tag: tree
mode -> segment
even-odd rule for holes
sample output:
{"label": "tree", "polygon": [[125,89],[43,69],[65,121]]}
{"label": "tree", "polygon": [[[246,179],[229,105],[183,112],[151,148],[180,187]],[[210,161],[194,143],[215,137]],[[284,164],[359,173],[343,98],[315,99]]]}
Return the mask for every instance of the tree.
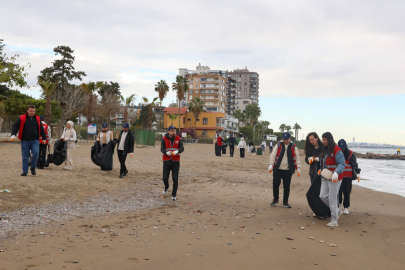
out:
{"label": "tree", "polygon": [[120,112],[121,106],[121,100],[119,96],[118,95],[117,97],[115,93],[108,93],[110,94],[105,94],[103,99],[100,97],[95,105],[94,116],[95,114],[95,121],[100,124],[106,122],[110,127],[111,118],[115,118],[116,114]]}
{"label": "tree", "polygon": [[234,117],[239,120],[240,123],[244,123],[246,121],[246,117],[245,113],[238,109],[238,110],[235,111],[233,115],[233,117]]}
{"label": "tree", "polygon": [[171,125],[173,125],[173,122],[176,118],[177,120],[177,117],[181,114],[168,114],[170,119],[171,119]]}
{"label": "tree", "polygon": [[93,111],[93,100],[95,95],[94,94],[99,88],[103,86],[103,82],[100,81],[95,83],[90,81],[89,83],[82,83],[80,86],[80,87],[83,91],[85,93],[88,95],[89,95],[88,103],[87,118],[88,125],[91,125],[92,123]]}
{"label": "tree", "polygon": [[[36,108],[36,114],[39,115],[43,115],[45,112],[46,100],[37,100],[32,98],[28,99],[10,98],[4,101],[5,108],[5,112],[9,115],[20,115],[25,114],[29,105],[34,105]],[[52,101],[52,112],[53,120],[57,121],[58,120],[60,119],[62,110],[58,103],[56,101]]]}
{"label": "tree", "polygon": [[105,95],[112,95],[121,96],[120,86],[118,82],[114,82],[110,81],[110,83],[104,82],[102,86],[97,91],[103,100]]}
{"label": "tree", "polygon": [[51,117],[52,119],[51,110],[51,96],[55,90],[58,85],[59,81],[59,80],[55,82],[52,82],[51,78],[51,74],[47,73],[43,76],[43,75],[38,76],[38,83],[41,88],[42,88],[43,94],[46,98],[45,115],[45,122],[49,124],[51,124]]}
{"label": "tree", "polygon": [[[185,94],[188,92],[189,88],[188,81],[186,77],[181,76],[177,76],[176,78],[176,82],[172,84],[173,91],[175,91],[177,92],[177,96],[179,109],[179,115],[181,114],[180,112],[181,106],[180,108],[180,103],[184,98]],[[179,117],[179,124],[178,129],[180,132],[180,118],[182,117]]]}
{"label": "tree", "polygon": [[[84,109],[87,104],[86,99],[86,95],[79,86],[68,85],[60,91],[56,92],[54,96],[55,101],[59,103],[62,110],[60,118],[62,124],[66,122],[67,120],[72,118],[72,116],[77,115]],[[61,129],[61,126],[58,127]],[[61,130],[58,131],[61,132]]]}
{"label": "tree", "polygon": [[298,141],[298,133],[300,129],[302,129],[300,125],[297,123],[295,123],[293,127],[293,128],[295,131],[295,137]]}
{"label": "tree", "polygon": [[169,92],[169,87],[166,82],[165,80],[160,80],[155,86],[155,91],[156,93],[157,91],[160,102],[160,116],[161,128],[162,126],[162,103],[163,99],[166,97],[168,90]]}
{"label": "tree", "polygon": [[286,128],[286,126],[284,123],[280,125],[279,129],[282,134],[285,130]]}
{"label": "tree", "polygon": [[15,55],[8,58],[3,52],[5,45],[3,43],[3,39],[0,39],[0,85],[11,87],[15,86],[22,87],[29,86],[25,79],[28,75],[26,69],[30,68],[32,64],[28,63],[25,65],[20,65],[15,62],[20,55]]}
{"label": "tree", "polygon": [[[159,97],[155,97],[152,102],[147,105],[148,110],[147,125],[147,129],[150,130],[151,130],[152,125],[154,118],[156,118],[153,112],[153,110],[155,106],[155,102],[158,98]],[[147,103],[149,102],[147,98],[145,97],[143,97],[144,102]]]}
{"label": "tree", "polygon": [[135,101],[136,100],[136,96],[134,93],[127,98],[126,99],[122,96],[120,96],[121,99],[124,103],[125,108],[124,111],[124,123],[127,123],[128,117],[128,107],[132,105]]}
{"label": "tree", "polygon": [[244,138],[245,138],[245,141],[249,139],[252,139],[253,137],[253,127],[251,126],[246,126],[244,127],[240,127],[239,129],[239,133],[242,133]]}
{"label": "tree", "polygon": [[254,138],[262,138],[262,137],[266,130],[268,130],[268,125],[269,127],[270,123],[269,121],[261,121],[263,122],[258,122],[255,127],[254,132]]}
{"label": "tree", "polygon": [[154,101],[158,100],[157,96],[152,103],[148,103],[148,99],[144,97],[144,99],[143,97],[144,103],[142,104],[142,108],[139,114],[139,118],[136,120],[135,124],[136,126],[140,126],[144,129],[146,129],[150,130],[152,125],[153,121],[156,121],[156,117],[154,113],[153,112],[153,107],[155,106]]}
{"label": "tree", "polygon": [[291,128],[292,129],[290,125],[286,125],[285,128],[287,131],[288,132],[290,132]]}
{"label": "tree", "polygon": [[251,127],[252,125],[253,127],[253,122],[258,120],[258,118],[261,114],[261,110],[259,106],[255,103],[253,103],[246,106],[245,111],[246,119],[248,119]]}
{"label": "tree", "polygon": [[195,120],[194,134],[196,131],[196,122],[199,116],[204,110],[204,102],[198,97],[196,97],[189,103],[188,110],[193,113]]}

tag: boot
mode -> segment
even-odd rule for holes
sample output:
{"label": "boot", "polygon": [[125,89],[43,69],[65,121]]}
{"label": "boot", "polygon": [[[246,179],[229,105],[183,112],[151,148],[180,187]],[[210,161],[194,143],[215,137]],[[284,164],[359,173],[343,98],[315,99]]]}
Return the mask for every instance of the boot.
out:
{"label": "boot", "polygon": [[119,178],[123,178],[123,173],[120,173],[120,174]]}
{"label": "boot", "polygon": [[123,176],[126,176],[128,173],[128,171],[127,168],[123,174]]}
{"label": "boot", "polygon": [[31,168],[31,173],[32,175],[36,175],[36,172],[35,167],[33,168]]}

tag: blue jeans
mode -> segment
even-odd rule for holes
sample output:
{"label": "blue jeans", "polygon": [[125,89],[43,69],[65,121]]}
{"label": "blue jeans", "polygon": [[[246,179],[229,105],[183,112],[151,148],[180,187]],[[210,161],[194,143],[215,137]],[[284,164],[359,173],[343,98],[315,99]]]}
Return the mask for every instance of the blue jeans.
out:
{"label": "blue jeans", "polygon": [[24,140],[21,141],[22,162],[22,169],[24,173],[28,173],[28,160],[30,156],[30,152],[31,152],[33,156],[31,162],[31,168],[35,168],[37,165],[38,158],[39,154],[39,140],[30,141]]}

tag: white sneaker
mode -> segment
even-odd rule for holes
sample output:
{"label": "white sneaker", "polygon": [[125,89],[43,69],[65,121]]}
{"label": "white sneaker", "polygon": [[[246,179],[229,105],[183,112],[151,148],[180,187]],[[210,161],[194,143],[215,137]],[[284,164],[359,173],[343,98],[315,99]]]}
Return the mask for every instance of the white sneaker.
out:
{"label": "white sneaker", "polygon": [[171,201],[172,200],[173,201],[177,201],[177,198],[176,197],[172,197]]}
{"label": "white sneaker", "polygon": [[167,194],[167,190],[163,190],[162,194],[164,195],[162,196],[166,196]]}
{"label": "white sneaker", "polygon": [[337,219],[339,219],[339,218],[343,213],[342,209],[340,207],[338,210],[338,215]]}
{"label": "white sneaker", "polygon": [[348,208],[344,208],[344,212],[342,212],[346,215],[349,215],[349,211]]}
{"label": "white sneaker", "polygon": [[326,225],[330,227],[335,227],[336,226],[337,227],[338,226],[338,222],[337,221],[333,221],[333,220]]}

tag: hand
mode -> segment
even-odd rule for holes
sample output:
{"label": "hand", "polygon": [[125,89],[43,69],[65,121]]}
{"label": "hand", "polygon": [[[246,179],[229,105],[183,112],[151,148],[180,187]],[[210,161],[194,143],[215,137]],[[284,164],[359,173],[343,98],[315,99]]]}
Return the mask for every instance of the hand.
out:
{"label": "hand", "polygon": [[65,141],[65,138],[60,138],[64,141]]}
{"label": "hand", "polygon": [[308,159],[308,163],[311,164],[313,163],[313,157],[309,157]]}
{"label": "hand", "polygon": [[12,140],[10,141],[14,141],[16,137],[15,135],[12,135],[10,139]]}
{"label": "hand", "polygon": [[319,162],[320,161],[319,157],[315,157],[315,160]]}
{"label": "hand", "polygon": [[167,151],[166,154],[167,156],[171,156],[171,152],[169,151]]}
{"label": "hand", "polygon": [[172,155],[177,155],[178,153],[177,149],[176,151],[174,151],[173,150]]}
{"label": "hand", "polygon": [[134,153],[131,153],[131,157],[135,156],[134,155]]}
{"label": "hand", "polygon": [[321,170],[318,170],[318,175],[321,175]]}
{"label": "hand", "polygon": [[46,141],[43,141],[43,144],[46,145]]}
{"label": "hand", "polygon": [[337,182],[338,180],[338,175],[335,171],[332,176],[332,180],[331,178],[332,182]]}
{"label": "hand", "polygon": [[100,140],[101,139],[97,139],[98,143]]}
{"label": "hand", "polygon": [[358,178],[358,182],[360,182],[360,175],[358,175],[357,180]]}
{"label": "hand", "polygon": [[273,165],[270,165],[268,169],[269,172],[271,173],[273,170]]}
{"label": "hand", "polygon": [[297,169],[297,176],[300,177],[301,171],[301,169]]}

